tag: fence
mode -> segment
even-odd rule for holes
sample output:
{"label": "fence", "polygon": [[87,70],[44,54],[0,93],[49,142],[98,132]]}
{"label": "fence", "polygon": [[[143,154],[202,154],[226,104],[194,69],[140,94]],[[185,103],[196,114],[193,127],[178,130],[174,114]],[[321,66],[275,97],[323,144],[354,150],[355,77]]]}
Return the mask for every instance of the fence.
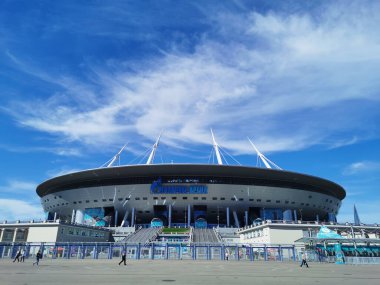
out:
{"label": "fence", "polygon": [[345,257],[345,263],[348,264],[356,265],[373,264],[380,264],[380,257]]}
{"label": "fence", "polygon": [[286,246],[277,245],[263,246],[221,244],[179,244],[161,243],[157,244],[153,243],[149,244],[111,243],[83,243],[74,242],[70,243],[0,243],[0,258],[14,258],[18,250],[23,249],[26,253],[26,258],[34,258],[40,249],[44,258],[57,259],[105,259],[120,258],[123,250],[127,252],[127,259],[161,259],[179,260],[183,259],[202,260],[221,260],[250,261],[274,261],[278,262],[295,261],[299,260],[296,248],[292,245]]}

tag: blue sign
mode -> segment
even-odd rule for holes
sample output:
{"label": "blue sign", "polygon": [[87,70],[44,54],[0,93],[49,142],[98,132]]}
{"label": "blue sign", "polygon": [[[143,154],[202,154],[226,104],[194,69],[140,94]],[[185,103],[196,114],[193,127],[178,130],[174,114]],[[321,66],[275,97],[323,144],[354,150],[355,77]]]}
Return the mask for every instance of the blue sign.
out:
{"label": "blue sign", "polygon": [[162,185],[161,179],[158,179],[151,184],[151,188],[150,189],[152,194],[207,194],[208,190],[207,186],[203,185]]}

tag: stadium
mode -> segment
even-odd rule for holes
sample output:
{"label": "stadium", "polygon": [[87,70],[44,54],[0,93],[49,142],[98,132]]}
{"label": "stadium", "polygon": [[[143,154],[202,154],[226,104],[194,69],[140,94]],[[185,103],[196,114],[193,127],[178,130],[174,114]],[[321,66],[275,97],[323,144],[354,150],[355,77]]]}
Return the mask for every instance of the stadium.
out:
{"label": "stadium", "polygon": [[143,227],[180,226],[200,228],[215,227],[244,227],[261,220],[306,221],[317,221],[336,222],[336,216],[346,194],[344,189],[336,183],[317,177],[283,170],[262,154],[250,140],[259,158],[264,164],[266,168],[235,165],[223,165],[219,146],[212,133],[213,145],[218,164],[152,164],[160,137],[153,146],[146,164],[140,165],[114,166],[124,148],[124,146],[105,167],[81,171],[52,178],[38,185],[37,190],[44,210],[48,215],[47,219],[57,218],[74,223],[98,226],[126,227],[139,225]]}

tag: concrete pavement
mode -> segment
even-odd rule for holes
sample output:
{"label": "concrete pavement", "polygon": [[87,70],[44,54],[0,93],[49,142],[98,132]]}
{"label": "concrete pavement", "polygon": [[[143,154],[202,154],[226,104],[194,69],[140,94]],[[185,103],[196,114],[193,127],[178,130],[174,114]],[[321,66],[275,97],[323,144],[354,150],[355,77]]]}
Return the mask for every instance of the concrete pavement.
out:
{"label": "concrete pavement", "polygon": [[59,285],[68,284],[171,284],[271,284],[343,284],[347,285],[380,284],[380,265],[367,265],[359,266],[310,263],[310,268],[300,268],[297,263],[255,262],[215,261],[169,260],[128,260],[126,267],[122,265],[118,266],[119,259],[107,260],[60,260],[42,259],[39,267],[32,265],[33,260],[28,260],[24,263],[14,263],[9,259],[1,259],[0,264],[0,285],[17,284],[55,284]]}

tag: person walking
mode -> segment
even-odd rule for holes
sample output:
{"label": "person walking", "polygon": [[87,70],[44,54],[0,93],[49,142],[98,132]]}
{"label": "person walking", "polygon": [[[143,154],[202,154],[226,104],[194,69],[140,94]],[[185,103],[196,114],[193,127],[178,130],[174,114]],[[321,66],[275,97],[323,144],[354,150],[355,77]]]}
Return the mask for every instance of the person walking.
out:
{"label": "person walking", "polygon": [[24,248],[21,252],[21,262],[25,262],[26,252],[26,251]]}
{"label": "person walking", "polygon": [[33,267],[36,263],[38,267],[39,264],[39,261],[42,256],[41,251],[39,250],[36,255],[36,260],[33,264]]}
{"label": "person walking", "polygon": [[120,265],[120,264],[124,262],[125,267],[126,265],[126,252],[124,249],[121,254],[121,258],[122,258],[120,262],[119,263],[119,267]]}
{"label": "person walking", "polygon": [[14,263],[17,259],[17,262],[20,262],[20,258],[22,254],[21,253],[21,249],[19,249],[16,254],[15,259],[13,261]]}
{"label": "person walking", "polygon": [[302,261],[300,267],[303,267],[301,266],[306,265],[307,268],[309,268],[308,264],[306,260],[306,255],[304,252],[302,255]]}

